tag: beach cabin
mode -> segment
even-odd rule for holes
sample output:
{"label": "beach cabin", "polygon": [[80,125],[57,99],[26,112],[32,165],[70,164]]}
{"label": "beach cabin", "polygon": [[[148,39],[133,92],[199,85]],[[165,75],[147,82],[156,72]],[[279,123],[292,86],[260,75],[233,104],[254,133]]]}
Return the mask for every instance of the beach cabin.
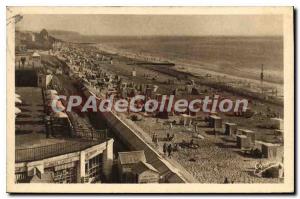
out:
{"label": "beach cabin", "polygon": [[262,156],[265,158],[271,159],[272,158],[276,158],[278,154],[279,145],[277,144],[267,143],[263,143],[261,147],[262,151]]}
{"label": "beach cabin", "polygon": [[136,183],[158,183],[159,181],[159,172],[151,165],[145,162],[141,161],[139,162],[133,166],[132,171],[133,176],[135,177],[133,182]]}
{"label": "beach cabin", "polygon": [[134,68],[132,71],[132,77],[136,77],[136,70]]}
{"label": "beach cabin", "polygon": [[[125,183],[132,183],[136,181],[136,175],[133,174],[132,169],[140,162],[146,162],[146,158],[144,152],[145,151],[131,151],[129,152],[119,152],[118,155],[118,166],[119,176],[120,182]],[[142,173],[141,171],[140,175]]]}
{"label": "beach cabin", "polygon": [[274,135],[277,136],[282,136],[283,138],[284,134],[284,130],[280,129],[275,129],[274,131]]}
{"label": "beach cabin", "polygon": [[188,94],[191,94],[192,92],[192,90],[194,86],[192,85],[186,85],[186,88],[185,89]]}
{"label": "beach cabin", "polygon": [[189,126],[193,123],[192,122],[193,117],[189,115],[185,114],[181,114],[181,120],[180,118],[181,123],[185,126]]}
{"label": "beach cabin", "polygon": [[275,128],[278,129],[284,129],[284,120],[280,118],[271,118],[270,121],[271,119],[271,124],[274,125]]}
{"label": "beach cabin", "polygon": [[231,123],[227,122],[226,124],[225,122],[225,135],[231,136],[232,135],[236,134],[237,130],[237,125],[235,123]]}
{"label": "beach cabin", "polygon": [[22,69],[28,68],[32,67],[30,66],[31,54],[29,52],[23,51],[25,52],[16,52],[15,57],[15,65],[16,69]]}
{"label": "beach cabin", "polygon": [[222,118],[218,116],[214,115],[210,115],[212,116],[209,116],[209,121],[208,119],[209,126],[210,128],[219,129],[217,128],[222,128]]}
{"label": "beach cabin", "polygon": [[48,87],[52,80],[53,76],[50,74],[39,74],[38,77],[38,87],[44,88],[46,89]]}
{"label": "beach cabin", "polygon": [[243,135],[247,136],[250,140],[252,145],[256,144],[255,143],[255,132],[252,131],[247,129],[239,129],[237,130],[239,135]]}
{"label": "beach cabin", "polygon": [[240,149],[247,149],[252,147],[251,138],[244,135],[237,135],[237,147]]}
{"label": "beach cabin", "polygon": [[32,55],[32,66],[33,68],[37,68],[41,67],[41,56],[36,52],[35,51]]}

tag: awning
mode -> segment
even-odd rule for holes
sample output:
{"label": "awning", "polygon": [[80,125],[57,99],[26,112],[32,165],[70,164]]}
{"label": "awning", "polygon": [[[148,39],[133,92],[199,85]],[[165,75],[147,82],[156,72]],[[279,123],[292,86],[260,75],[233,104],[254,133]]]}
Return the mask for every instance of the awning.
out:
{"label": "awning", "polygon": [[58,95],[54,94],[49,94],[51,95],[47,95],[46,98],[48,100],[58,100],[59,99]]}
{"label": "awning", "polygon": [[52,117],[57,118],[68,118],[67,114],[63,112],[53,112],[51,115]]}
{"label": "awning", "polygon": [[47,106],[52,107],[53,102],[59,110],[64,110],[65,108],[61,101],[59,100],[53,99],[55,100],[50,100],[47,102]]}
{"label": "awning", "polygon": [[56,90],[47,90],[46,93],[46,95],[54,95],[52,94],[57,95],[58,94]]}
{"label": "awning", "polygon": [[40,57],[40,55],[36,52],[34,52],[32,56],[33,57]]}
{"label": "awning", "polygon": [[15,107],[15,114],[17,114],[21,113],[21,110],[17,107]]}
{"label": "awning", "polygon": [[18,97],[15,97],[15,103],[22,103],[22,99],[21,101]]}

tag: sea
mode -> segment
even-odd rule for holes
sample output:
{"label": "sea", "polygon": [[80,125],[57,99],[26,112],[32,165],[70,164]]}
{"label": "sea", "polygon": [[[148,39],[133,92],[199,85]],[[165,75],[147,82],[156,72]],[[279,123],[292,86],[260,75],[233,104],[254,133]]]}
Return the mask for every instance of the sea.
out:
{"label": "sea", "polygon": [[197,67],[213,71],[236,76],[256,79],[260,79],[260,74],[263,70],[265,82],[266,81],[277,83],[283,83],[283,37],[114,37],[116,38],[107,37],[97,41],[106,46],[109,46],[120,50],[139,54],[143,54],[168,60],[174,61],[178,63],[185,63],[192,67],[197,68]]}
{"label": "sea", "polygon": [[77,38],[77,42],[89,42],[97,44],[102,47],[119,53],[124,52],[154,57],[158,57],[161,59],[175,62],[178,68],[181,64],[189,67],[191,71],[197,72],[197,69],[203,69],[228,75],[256,80],[260,80],[262,69],[264,74],[264,81],[279,84],[283,84],[283,37],[267,36],[263,37],[237,36],[82,36]]}

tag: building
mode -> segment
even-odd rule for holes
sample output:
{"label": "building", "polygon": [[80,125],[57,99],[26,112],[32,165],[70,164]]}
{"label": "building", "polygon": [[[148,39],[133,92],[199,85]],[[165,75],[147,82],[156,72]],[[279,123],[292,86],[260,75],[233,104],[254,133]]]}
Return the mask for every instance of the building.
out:
{"label": "building", "polygon": [[132,172],[135,177],[135,183],[159,183],[159,172],[151,165],[145,162],[141,161],[132,167]]}
{"label": "building", "polygon": [[248,149],[252,147],[251,138],[244,135],[238,135],[236,136],[237,140],[237,147],[240,149]]}
{"label": "building", "polygon": [[214,115],[210,115],[212,116],[209,116],[209,127],[216,129],[222,128],[222,118],[218,116]]}
{"label": "building", "polygon": [[146,158],[144,152],[145,151],[132,151],[128,152],[119,152],[118,163],[118,167],[120,182],[125,183],[158,183],[159,181],[159,173],[153,166],[146,162]]}
{"label": "building", "polygon": [[284,136],[284,130],[276,129],[274,131],[274,135],[279,136],[285,137]]}
{"label": "building", "polygon": [[[102,179],[109,179],[111,174],[113,153],[113,140],[111,139],[107,141],[97,144],[79,142],[64,144],[58,144],[40,147],[35,149],[30,148],[16,151],[15,176],[15,183],[30,183],[34,182],[37,183],[84,183],[101,182]],[[40,155],[33,157],[33,150]],[[68,151],[74,151],[72,152],[66,152]]]}
{"label": "building", "polygon": [[189,115],[185,114],[181,114],[181,115],[180,119],[184,126],[190,126],[192,123],[193,117]]}
{"label": "building", "polygon": [[18,69],[23,69],[28,68],[30,67],[31,69],[31,56],[29,52],[26,52],[26,48],[21,52],[17,52],[15,55],[15,68]]}
{"label": "building", "polygon": [[238,129],[237,132],[238,130],[238,134],[248,136],[246,137],[250,138],[250,141],[252,145],[255,145],[255,132],[252,131],[247,129]]}
{"label": "building", "polygon": [[50,74],[45,74],[42,73],[38,74],[38,84],[37,82],[38,87],[40,87],[46,89],[47,89],[47,88],[50,84],[52,80],[53,76]]}
{"label": "building", "polygon": [[[84,135],[78,136],[80,130],[64,128],[70,125],[74,126],[74,122],[70,123],[70,115],[63,112],[49,114],[46,109],[47,105],[47,99],[46,93],[51,94],[50,99],[58,92],[54,90],[45,90],[46,81],[48,76],[39,69],[31,69],[22,70],[16,69],[16,91],[20,96],[21,104],[17,104],[20,110],[16,116],[15,121],[15,183],[89,183],[110,182],[113,163],[113,139],[109,138],[103,133],[91,138]],[[39,84],[39,75],[46,78]],[[86,133],[90,135],[92,130],[88,129]]]}
{"label": "building", "polygon": [[276,144],[268,143],[263,143],[261,147],[262,151],[262,156],[265,158],[276,158],[278,154],[278,149],[280,146]]}
{"label": "building", "polygon": [[272,118],[270,119],[271,121],[271,125],[275,126],[273,127],[280,130],[282,130],[284,129],[284,120],[280,118]]}
{"label": "building", "polygon": [[47,30],[46,29],[42,29],[40,33],[40,37],[44,40],[48,40],[49,35],[48,34]]}
{"label": "building", "polygon": [[231,123],[227,122],[226,124],[225,122],[225,135],[231,136],[232,135],[236,134],[237,130],[237,125],[235,123]]}
{"label": "building", "polygon": [[32,67],[34,68],[38,68],[42,66],[41,61],[41,56],[36,52],[35,51],[32,55]]}
{"label": "building", "polygon": [[15,68],[18,69],[30,69],[39,68],[42,66],[41,61],[41,56],[36,52],[33,53],[29,51],[23,50],[25,51],[16,52],[15,57]]}
{"label": "building", "polygon": [[31,41],[34,42],[36,41],[36,37],[34,33],[32,33],[30,34],[31,38]]}
{"label": "building", "polygon": [[192,85],[186,85],[185,89],[188,94],[192,94],[192,90],[194,86]]}
{"label": "building", "polygon": [[134,68],[132,71],[132,77],[136,77],[136,70]]}
{"label": "building", "polygon": [[62,47],[62,43],[59,41],[55,41],[52,45],[52,49],[55,51],[61,49]]}

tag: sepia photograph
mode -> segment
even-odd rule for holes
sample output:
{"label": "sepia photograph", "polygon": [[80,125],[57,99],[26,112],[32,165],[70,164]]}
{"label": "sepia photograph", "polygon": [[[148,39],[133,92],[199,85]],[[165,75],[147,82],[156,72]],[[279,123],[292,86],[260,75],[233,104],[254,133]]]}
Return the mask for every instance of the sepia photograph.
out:
{"label": "sepia photograph", "polygon": [[294,46],[293,7],[6,7],[7,43],[7,192],[12,193],[208,193],[294,193]]}

